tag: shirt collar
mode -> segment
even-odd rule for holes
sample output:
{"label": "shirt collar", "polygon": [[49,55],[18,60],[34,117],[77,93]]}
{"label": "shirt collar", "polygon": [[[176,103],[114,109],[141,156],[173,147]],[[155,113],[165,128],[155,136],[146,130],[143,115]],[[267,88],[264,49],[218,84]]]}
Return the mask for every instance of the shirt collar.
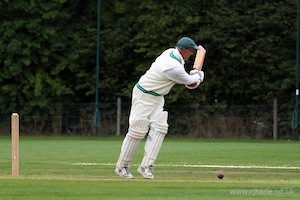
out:
{"label": "shirt collar", "polygon": [[176,47],[173,52],[173,55],[177,57],[179,61],[180,59],[181,63],[182,64],[183,64],[184,66],[185,62],[182,56]]}

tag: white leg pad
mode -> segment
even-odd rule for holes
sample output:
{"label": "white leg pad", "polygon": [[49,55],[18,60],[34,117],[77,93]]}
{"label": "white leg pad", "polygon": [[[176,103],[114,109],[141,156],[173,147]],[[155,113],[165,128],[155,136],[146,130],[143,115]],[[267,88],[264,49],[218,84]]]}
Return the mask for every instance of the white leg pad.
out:
{"label": "white leg pad", "polygon": [[145,120],[136,120],[131,123],[129,127],[128,132],[126,136],[123,141],[119,158],[116,164],[116,168],[120,169],[124,167],[130,167],[130,164],[133,159],[134,156],[140,142],[144,137],[147,133],[149,129],[149,121]]}
{"label": "white leg pad", "polygon": [[148,132],[149,130],[149,121],[147,120],[135,120],[130,124],[127,135],[131,136],[132,138],[139,139],[139,140],[143,139]]}
{"label": "white leg pad", "polygon": [[155,133],[154,128],[152,128],[154,129],[150,128],[146,141],[144,148],[145,153],[148,152],[149,152],[150,148],[153,138],[153,137]]}
{"label": "white leg pad", "polygon": [[150,131],[151,135],[149,135],[145,145],[145,151],[143,159],[141,165],[142,167],[146,167],[153,166],[156,160],[162,145],[164,139],[168,131],[168,122],[167,124],[168,113],[165,111],[163,111],[159,117],[159,118],[156,124],[155,129],[154,131]]}

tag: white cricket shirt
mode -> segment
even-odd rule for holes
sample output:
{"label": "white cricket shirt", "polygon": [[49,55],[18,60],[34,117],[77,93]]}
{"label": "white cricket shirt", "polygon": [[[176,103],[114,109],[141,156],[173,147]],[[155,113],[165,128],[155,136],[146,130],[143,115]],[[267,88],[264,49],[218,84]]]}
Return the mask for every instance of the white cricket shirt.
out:
{"label": "white cricket shirt", "polygon": [[183,84],[188,85],[197,82],[200,78],[199,74],[189,75],[185,70],[184,65],[185,63],[183,58],[179,52],[176,48],[171,48],[166,50],[159,56],[156,59],[151,66],[146,72],[140,79],[138,83],[145,90],[154,92],[161,95],[165,95],[169,93],[172,87],[176,84]]}

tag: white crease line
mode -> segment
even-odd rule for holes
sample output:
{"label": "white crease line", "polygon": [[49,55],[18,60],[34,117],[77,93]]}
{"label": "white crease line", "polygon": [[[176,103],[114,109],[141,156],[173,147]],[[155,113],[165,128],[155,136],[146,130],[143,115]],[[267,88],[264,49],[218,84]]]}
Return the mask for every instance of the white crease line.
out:
{"label": "white crease line", "polygon": [[[249,166],[245,166],[227,165],[213,165],[195,164],[158,164],[155,166],[166,167],[178,167],[197,168],[226,168],[245,169],[300,169],[300,167],[296,166],[254,166],[256,165]],[[113,166],[116,164],[114,163],[97,163],[83,162],[79,162],[77,163],[73,163],[72,165],[91,166]],[[138,166],[137,164],[133,164],[133,166]]]}

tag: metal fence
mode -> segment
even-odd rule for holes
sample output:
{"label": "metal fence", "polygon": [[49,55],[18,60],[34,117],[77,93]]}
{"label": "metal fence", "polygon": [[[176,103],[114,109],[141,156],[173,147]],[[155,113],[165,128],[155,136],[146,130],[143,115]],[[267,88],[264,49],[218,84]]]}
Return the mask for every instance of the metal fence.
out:
{"label": "metal fence", "polygon": [[[188,105],[166,105],[165,108],[169,113],[169,131],[168,136],[182,136],[212,138],[244,138],[267,139],[272,139],[274,127],[273,119],[274,113],[274,105],[225,106],[217,104],[211,105],[190,104]],[[94,118],[94,104],[70,104],[66,105],[60,105],[61,111],[51,115],[28,115],[20,113],[20,129],[21,135],[64,135],[93,136]],[[111,103],[99,104],[100,108],[100,119],[99,136],[105,136],[116,135],[119,130],[121,135],[125,135],[128,127],[128,118],[130,107],[129,103],[122,103],[119,112],[119,121],[117,115],[118,105],[116,101]],[[291,127],[293,107],[288,105],[279,105],[277,108],[277,130],[279,139],[294,139],[295,131]],[[10,135],[10,117],[11,113],[2,113],[0,116],[0,135]],[[118,127],[117,121],[120,123]]]}

